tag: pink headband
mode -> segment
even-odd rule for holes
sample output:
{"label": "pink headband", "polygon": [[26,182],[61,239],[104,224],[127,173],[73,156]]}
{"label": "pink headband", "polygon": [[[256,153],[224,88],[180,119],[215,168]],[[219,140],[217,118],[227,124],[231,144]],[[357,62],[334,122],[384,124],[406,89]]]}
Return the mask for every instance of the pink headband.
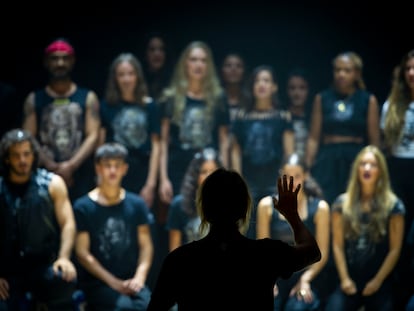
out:
{"label": "pink headband", "polygon": [[74,55],[74,50],[72,46],[68,43],[65,41],[61,40],[57,40],[53,42],[48,46],[47,46],[45,50],[45,54],[48,55],[55,52],[65,52],[71,55]]}

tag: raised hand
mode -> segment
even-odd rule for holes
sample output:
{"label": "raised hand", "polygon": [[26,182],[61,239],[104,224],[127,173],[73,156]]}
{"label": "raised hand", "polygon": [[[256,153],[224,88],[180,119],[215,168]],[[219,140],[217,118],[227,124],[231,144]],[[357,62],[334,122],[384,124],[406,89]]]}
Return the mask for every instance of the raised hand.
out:
{"label": "raised hand", "polygon": [[295,190],[293,188],[294,182],[293,176],[289,176],[289,183],[288,183],[286,174],[278,178],[278,191],[279,195],[277,199],[275,196],[272,197],[275,208],[288,220],[293,218],[291,217],[298,217],[297,204],[297,196],[301,186],[299,183]]}

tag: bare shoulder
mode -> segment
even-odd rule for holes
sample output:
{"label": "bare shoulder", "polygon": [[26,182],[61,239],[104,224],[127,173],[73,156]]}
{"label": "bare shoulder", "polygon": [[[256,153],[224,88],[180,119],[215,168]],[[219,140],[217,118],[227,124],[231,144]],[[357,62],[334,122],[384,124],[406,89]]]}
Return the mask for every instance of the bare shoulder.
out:
{"label": "bare shoulder", "polygon": [[258,205],[257,204],[258,209],[264,210],[268,210],[273,208],[272,196],[266,196],[259,200]]}
{"label": "bare shoulder", "polygon": [[49,186],[49,191],[52,196],[52,197],[58,195],[67,195],[67,187],[65,182],[61,176],[57,174],[53,173],[52,174],[51,180]]}
{"label": "bare shoulder", "polygon": [[95,105],[100,102],[96,92],[90,89],[87,95],[86,102],[87,106]]}
{"label": "bare shoulder", "polygon": [[318,211],[328,212],[330,211],[329,204],[324,200],[320,200],[318,204]]}

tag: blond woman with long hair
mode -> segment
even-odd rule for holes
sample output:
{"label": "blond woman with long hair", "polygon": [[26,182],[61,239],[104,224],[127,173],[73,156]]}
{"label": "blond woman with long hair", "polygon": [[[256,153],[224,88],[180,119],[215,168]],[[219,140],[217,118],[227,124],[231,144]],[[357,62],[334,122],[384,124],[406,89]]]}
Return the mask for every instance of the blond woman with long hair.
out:
{"label": "blond woman with long hair", "polygon": [[327,310],[359,310],[363,305],[368,310],[394,310],[392,291],[392,276],[399,258],[403,241],[405,208],[403,203],[393,192],[390,185],[386,160],[380,149],[376,146],[368,145],[358,153],[353,163],[346,192],[337,197],[332,207],[332,220],[333,252],[340,283],[337,289],[332,295],[328,303]]}
{"label": "blond woman with long hair", "polygon": [[161,145],[160,168],[160,198],[162,202],[169,204],[173,196],[178,194],[185,171],[194,154],[207,147],[212,147],[219,150],[222,163],[227,166],[228,158],[228,140],[229,114],[227,106],[223,102],[223,92],[215,67],[212,51],[206,43],[201,41],[192,41],[183,51],[176,65],[170,85],[164,92],[160,100],[161,105]]}

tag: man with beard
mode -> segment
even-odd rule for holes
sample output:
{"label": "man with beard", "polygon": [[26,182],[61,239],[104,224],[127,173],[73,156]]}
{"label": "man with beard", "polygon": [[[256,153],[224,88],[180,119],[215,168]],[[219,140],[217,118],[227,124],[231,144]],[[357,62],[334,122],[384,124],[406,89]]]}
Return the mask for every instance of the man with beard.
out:
{"label": "man with beard", "polygon": [[[71,73],[75,63],[75,51],[71,44],[65,39],[58,38],[47,46],[44,52],[44,63],[49,75],[49,81],[44,88],[32,91],[26,98],[24,105],[23,128],[31,132],[41,145],[40,160],[41,166],[60,175],[66,182],[72,202],[86,191],[92,189],[94,185],[93,174],[92,155],[96,145],[100,127],[99,108],[99,101],[96,93],[90,89],[79,87],[71,78]],[[58,134],[62,130],[70,134],[66,139],[71,152],[63,152],[60,143]]]}
{"label": "man with beard", "polygon": [[0,144],[0,156],[2,168],[2,174],[0,178],[0,310],[20,310],[22,301],[29,292],[32,296],[32,300],[37,310],[45,308],[50,311],[55,310],[65,311],[73,310],[72,296],[76,288],[76,279],[77,275],[75,267],[71,260],[76,228],[74,216],[65,183],[60,176],[37,166],[39,155],[36,141],[28,131],[18,129],[14,129],[5,133]]}

